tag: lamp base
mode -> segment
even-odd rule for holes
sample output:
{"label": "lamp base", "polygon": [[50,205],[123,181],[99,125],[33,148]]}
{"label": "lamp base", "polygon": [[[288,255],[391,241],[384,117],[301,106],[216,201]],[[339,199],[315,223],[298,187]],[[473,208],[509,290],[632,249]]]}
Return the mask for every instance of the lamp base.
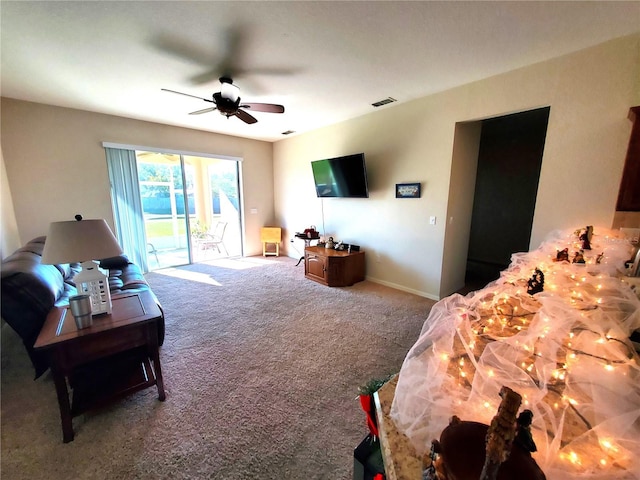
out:
{"label": "lamp base", "polygon": [[97,262],[91,261],[81,263],[82,271],[77,274],[74,278],[78,295],[85,294],[91,297],[92,315],[109,314],[112,312],[112,306],[110,293],[107,276],[99,270]]}

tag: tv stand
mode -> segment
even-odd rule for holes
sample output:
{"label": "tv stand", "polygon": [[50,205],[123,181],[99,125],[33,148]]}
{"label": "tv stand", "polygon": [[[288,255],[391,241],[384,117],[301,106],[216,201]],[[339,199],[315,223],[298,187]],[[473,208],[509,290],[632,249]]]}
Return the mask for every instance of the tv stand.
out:
{"label": "tv stand", "polygon": [[332,287],[339,287],[350,286],[365,279],[365,251],[354,252],[342,251],[315,246],[310,246],[305,248],[304,256],[305,264],[305,277],[316,282]]}

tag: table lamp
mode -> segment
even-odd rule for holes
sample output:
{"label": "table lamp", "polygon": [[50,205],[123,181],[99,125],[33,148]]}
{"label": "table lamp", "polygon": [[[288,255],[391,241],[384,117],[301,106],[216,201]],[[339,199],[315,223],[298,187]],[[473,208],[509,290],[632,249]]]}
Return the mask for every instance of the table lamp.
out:
{"label": "table lamp", "polygon": [[84,294],[90,295],[92,306],[92,315],[111,313],[111,298],[107,276],[98,269],[98,263],[94,261],[119,255],[123,252],[115,237],[104,219],[93,219],[83,220],[81,215],[76,215],[74,221],[51,222],[43,251],[42,264],[81,263],[82,269],[73,279],[79,295]]}

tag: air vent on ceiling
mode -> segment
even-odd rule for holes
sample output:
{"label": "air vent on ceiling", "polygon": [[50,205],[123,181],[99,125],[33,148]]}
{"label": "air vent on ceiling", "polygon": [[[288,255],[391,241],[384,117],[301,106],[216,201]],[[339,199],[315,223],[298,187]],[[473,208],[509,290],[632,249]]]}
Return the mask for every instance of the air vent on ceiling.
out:
{"label": "air vent on ceiling", "polygon": [[294,133],[296,132],[292,130],[288,130],[281,133],[283,135],[289,135]]}
{"label": "air vent on ceiling", "polygon": [[387,98],[380,101],[376,102],[371,105],[374,107],[378,107],[391,103],[396,102],[397,100],[391,97],[387,97]]}

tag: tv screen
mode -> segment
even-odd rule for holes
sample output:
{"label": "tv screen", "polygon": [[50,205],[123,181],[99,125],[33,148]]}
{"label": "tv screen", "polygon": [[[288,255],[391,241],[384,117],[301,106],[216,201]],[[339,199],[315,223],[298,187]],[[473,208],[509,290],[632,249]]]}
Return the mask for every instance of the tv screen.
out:
{"label": "tv screen", "polygon": [[314,161],[311,162],[316,191],[318,197],[345,197],[368,198],[368,190],[365,161],[363,153],[351,155]]}

